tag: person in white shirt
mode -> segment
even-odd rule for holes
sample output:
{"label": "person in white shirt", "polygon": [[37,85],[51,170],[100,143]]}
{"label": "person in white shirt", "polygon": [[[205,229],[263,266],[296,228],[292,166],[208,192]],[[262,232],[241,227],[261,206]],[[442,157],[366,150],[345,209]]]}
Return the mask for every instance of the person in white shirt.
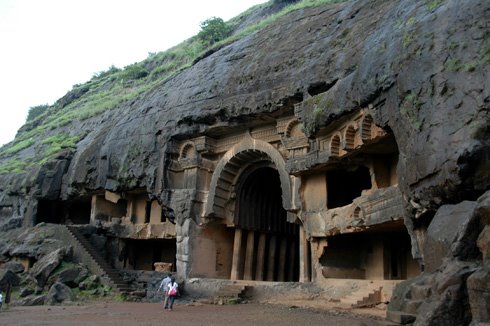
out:
{"label": "person in white shirt", "polygon": [[164,304],[164,309],[167,309],[168,307],[168,285],[171,281],[171,275],[172,274],[168,273],[165,278],[163,278],[157,291],[158,292],[162,290],[164,293],[164,301],[163,306]]}
{"label": "person in white shirt", "polygon": [[178,283],[176,282],[174,276],[173,278],[172,276],[171,281],[168,285],[168,290],[169,306],[168,310],[172,310],[175,298],[177,296],[178,290]]}

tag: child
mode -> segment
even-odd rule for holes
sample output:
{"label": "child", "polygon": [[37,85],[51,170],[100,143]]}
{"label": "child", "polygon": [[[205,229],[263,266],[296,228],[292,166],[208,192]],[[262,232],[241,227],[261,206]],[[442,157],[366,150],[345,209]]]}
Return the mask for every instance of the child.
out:
{"label": "child", "polygon": [[178,283],[176,282],[174,277],[171,277],[171,280],[169,284],[168,285],[168,290],[169,306],[168,310],[172,310],[174,301],[178,291]]}

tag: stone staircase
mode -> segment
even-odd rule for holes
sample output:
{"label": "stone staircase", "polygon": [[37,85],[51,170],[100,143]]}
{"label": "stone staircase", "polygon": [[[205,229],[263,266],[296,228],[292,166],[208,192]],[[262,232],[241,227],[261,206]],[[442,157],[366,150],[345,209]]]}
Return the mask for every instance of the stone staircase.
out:
{"label": "stone staircase", "polygon": [[251,286],[239,284],[224,284],[221,288],[216,294],[214,300],[215,303],[222,303],[234,301],[234,302],[238,302],[242,300],[246,297],[247,292],[251,291]]}
{"label": "stone staircase", "polygon": [[77,249],[85,251],[84,257],[89,257],[89,261],[88,267],[95,270],[91,271],[100,276],[104,281],[114,289],[122,293],[127,293],[132,292],[132,290],[128,283],[123,280],[117,270],[113,268],[99,255],[97,251],[89,241],[79,231],[76,227],[66,225],[66,227],[73,240],[77,242]]}
{"label": "stone staircase", "polygon": [[357,290],[346,296],[340,299],[340,304],[347,307],[352,308],[359,308],[364,307],[373,306],[380,303],[384,301],[382,290],[383,287],[379,284],[375,283],[367,283],[361,285]]}

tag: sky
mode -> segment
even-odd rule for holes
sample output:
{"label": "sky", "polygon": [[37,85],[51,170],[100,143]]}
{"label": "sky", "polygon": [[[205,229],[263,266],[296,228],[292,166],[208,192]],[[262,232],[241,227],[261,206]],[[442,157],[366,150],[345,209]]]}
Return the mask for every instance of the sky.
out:
{"label": "sky", "polygon": [[2,114],[0,121],[0,146],[13,140],[18,129],[24,124],[29,107],[45,104],[52,104],[68,92],[74,85],[88,81],[95,73],[106,70],[112,65],[122,68],[130,64],[144,60],[149,53],[163,51],[198,33],[200,29],[199,23],[212,16],[221,17],[226,21],[254,5],[266,2],[265,0],[191,0],[185,1],[171,0],[132,0],[0,0],[0,105]]}

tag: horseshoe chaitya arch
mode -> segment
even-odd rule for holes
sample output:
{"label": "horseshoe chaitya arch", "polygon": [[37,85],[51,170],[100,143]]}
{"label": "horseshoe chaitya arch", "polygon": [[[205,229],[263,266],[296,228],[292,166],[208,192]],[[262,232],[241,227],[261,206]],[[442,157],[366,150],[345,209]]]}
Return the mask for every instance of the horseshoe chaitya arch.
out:
{"label": "horseshoe chaitya arch", "polygon": [[282,205],[285,210],[293,210],[294,208],[292,203],[290,178],[285,168],[285,162],[282,156],[273,146],[266,142],[256,139],[248,138],[228,150],[218,163],[211,179],[209,195],[204,212],[204,217],[214,217],[225,218],[225,213],[224,209],[227,202],[230,198],[237,179],[238,179],[244,168],[254,161],[262,161],[267,160],[273,163],[279,174],[282,193]]}

